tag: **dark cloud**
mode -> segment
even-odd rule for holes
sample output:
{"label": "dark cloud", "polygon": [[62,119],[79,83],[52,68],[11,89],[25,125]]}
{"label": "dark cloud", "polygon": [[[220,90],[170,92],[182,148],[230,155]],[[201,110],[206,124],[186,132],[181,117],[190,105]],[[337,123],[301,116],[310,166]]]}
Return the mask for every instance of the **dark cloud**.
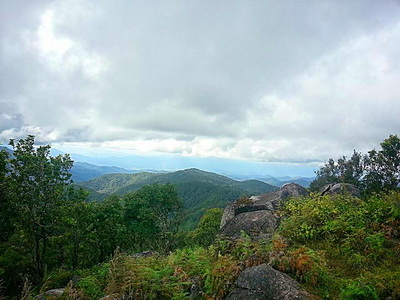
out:
{"label": "dark cloud", "polygon": [[73,142],[109,142],[115,146],[119,143],[139,147],[142,142],[146,149],[184,153],[191,155],[212,155],[274,161],[306,161],[325,158],[350,148],[364,148],[380,141],[390,133],[400,132],[398,100],[400,96],[398,85],[400,66],[398,58],[400,39],[400,7],[393,1],[231,1],[227,2],[203,1],[87,1],[67,0],[63,1],[1,1],[0,35],[1,39],[0,74],[0,138],[5,139],[32,131],[44,141]]}

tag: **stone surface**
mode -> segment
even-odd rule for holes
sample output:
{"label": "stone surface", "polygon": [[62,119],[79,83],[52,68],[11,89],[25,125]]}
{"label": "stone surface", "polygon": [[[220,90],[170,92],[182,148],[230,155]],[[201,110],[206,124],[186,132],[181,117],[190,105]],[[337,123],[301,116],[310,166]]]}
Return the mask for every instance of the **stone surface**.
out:
{"label": "stone surface", "polygon": [[329,195],[344,194],[348,194],[354,197],[360,197],[360,192],[358,188],[355,185],[346,183],[339,183],[335,184],[329,184],[324,186],[319,190],[322,195]]}
{"label": "stone surface", "polygon": [[[270,238],[278,226],[280,221],[279,217],[275,214],[275,210],[290,197],[297,197],[304,196],[308,194],[307,190],[298,184],[292,183],[283,186],[277,191],[264,194],[263,195],[240,199],[229,205],[224,211],[220,233],[231,238],[237,238],[241,236],[241,231],[246,232],[253,240]],[[240,300],[245,299],[249,300],[266,299],[278,300],[301,299],[310,299],[309,295],[303,291],[298,283],[287,275],[276,270],[265,264],[245,269],[240,275],[235,284],[236,288],[230,293],[226,299],[233,300]]]}
{"label": "stone surface", "polygon": [[308,194],[307,190],[303,187],[294,183],[286,184],[276,191],[263,194],[259,196],[253,196],[249,198],[242,198],[235,201],[227,206],[224,211],[221,222],[220,227],[221,228],[231,221],[234,217],[240,214],[253,211],[268,210],[273,211],[278,207],[280,203],[291,197],[296,197],[303,196]]}
{"label": "stone surface", "polygon": [[260,201],[260,196],[253,196],[249,198],[242,198],[235,201],[228,205],[224,210],[223,215],[221,221],[220,228],[221,228],[239,214],[242,213],[261,210],[274,210],[271,201]]}
{"label": "stone surface", "polygon": [[264,299],[285,300],[298,299],[306,300],[307,299],[311,299],[308,293],[301,289],[300,284],[285,274],[274,269],[267,264],[263,264],[258,266],[247,268],[241,273],[235,284],[236,288],[228,295],[227,300],[238,300],[245,299],[249,300]]}
{"label": "stone surface", "polygon": [[233,237],[240,237],[241,230],[244,231],[254,239],[269,238],[276,228],[279,222],[278,218],[274,213],[280,204],[291,197],[297,197],[307,195],[307,190],[303,187],[294,183],[283,185],[278,191],[271,192],[258,196],[253,196],[249,198],[242,198],[237,200],[226,207],[224,211],[220,226],[220,233],[226,236]]}
{"label": "stone surface", "polygon": [[64,292],[65,289],[63,288],[59,288],[57,289],[52,289],[45,292],[45,295],[52,296],[61,296]]}
{"label": "stone surface", "polygon": [[139,253],[135,253],[131,255],[131,257],[136,258],[150,257],[158,254],[157,252],[151,251],[146,251]]}
{"label": "stone surface", "polygon": [[290,183],[283,185],[278,191],[281,199],[284,200],[285,200],[291,197],[299,197],[307,195],[308,193],[306,189],[300,185],[295,183]]}
{"label": "stone surface", "polygon": [[232,220],[221,229],[220,234],[226,236],[236,238],[240,238],[242,230],[247,234],[254,240],[261,239],[266,239],[271,238],[272,234],[276,229],[279,223],[279,220],[277,216],[275,216],[273,212],[268,210],[262,210],[256,211],[242,213],[233,218]]}

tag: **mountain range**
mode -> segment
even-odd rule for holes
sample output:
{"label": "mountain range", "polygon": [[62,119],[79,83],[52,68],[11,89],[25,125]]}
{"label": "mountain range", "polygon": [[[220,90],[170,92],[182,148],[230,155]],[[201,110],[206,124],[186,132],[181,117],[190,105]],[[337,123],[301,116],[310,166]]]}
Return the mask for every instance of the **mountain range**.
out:
{"label": "mountain range", "polygon": [[193,228],[207,209],[217,207],[223,208],[230,202],[242,196],[258,195],[264,193],[276,190],[277,187],[258,180],[253,180],[237,181],[225,176],[192,168],[190,169],[167,173],[154,173],[144,172],[131,174],[127,173],[123,174],[107,174],[88,181],[77,183],[77,185],[91,192],[89,199],[93,201],[99,201],[112,194],[122,195],[137,190],[146,185],[151,184],[172,184],[176,186],[179,195],[183,201],[184,206],[185,218],[184,227],[188,228]]}
{"label": "mountain range", "polygon": [[[169,183],[175,185],[179,195],[183,201],[186,216],[184,225],[188,228],[193,228],[206,210],[215,207],[224,207],[230,202],[244,195],[248,196],[257,195],[275,190],[286,183],[293,182],[308,187],[313,178],[307,177],[275,177],[268,175],[222,175],[193,168],[172,172],[150,169],[129,169],[117,166],[112,166],[106,158],[82,156],[73,154],[72,157],[75,161],[71,170],[72,178],[76,185],[82,187],[90,192],[88,201],[100,201],[113,194],[122,195],[139,189],[147,184],[165,184]],[[52,156],[66,153],[53,148],[50,152]],[[104,162],[106,165],[98,165],[87,162],[87,161]],[[143,161],[138,166],[146,167]],[[7,147],[3,147],[9,152],[13,152]],[[117,159],[123,161],[123,156]]]}

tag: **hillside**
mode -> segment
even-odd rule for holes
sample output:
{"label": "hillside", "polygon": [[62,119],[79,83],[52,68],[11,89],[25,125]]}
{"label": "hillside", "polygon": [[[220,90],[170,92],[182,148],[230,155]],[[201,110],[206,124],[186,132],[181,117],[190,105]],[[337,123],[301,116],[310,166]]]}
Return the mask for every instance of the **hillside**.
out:
{"label": "hillside", "polygon": [[275,190],[278,188],[271,185],[257,180],[237,181],[221,175],[196,169],[188,169],[169,173],[150,173],[146,172],[134,174],[107,174],[91,180],[79,183],[78,185],[92,192],[90,199],[99,201],[103,200],[105,196],[113,194],[122,195],[138,189],[149,184],[172,184],[176,186],[179,196],[182,198],[186,215],[185,220],[184,227],[189,228],[193,228],[206,210],[213,207],[224,207],[230,202],[244,195],[256,195]]}
{"label": "hillside", "polygon": [[72,178],[75,182],[80,182],[90,180],[97,177],[107,174],[116,173],[133,173],[133,171],[132,171],[117,167],[103,166],[99,166],[84,162],[74,162],[74,164],[71,170]]}

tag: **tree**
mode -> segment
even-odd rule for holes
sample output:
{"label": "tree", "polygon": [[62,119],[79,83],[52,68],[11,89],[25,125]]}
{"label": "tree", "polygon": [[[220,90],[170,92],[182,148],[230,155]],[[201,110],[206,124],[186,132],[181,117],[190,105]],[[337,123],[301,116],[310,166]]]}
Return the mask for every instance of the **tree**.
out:
{"label": "tree", "polygon": [[70,187],[67,194],[69,206],[64,207],[61,213],[61,219],[55,235],[51,238],[54,248],[59,251],[54,251],[56,254],[56,258],[59,264],[66,266],[70,266],[75,270],[78,266],[82,266],[86,267],[98,262],[97,258],[94,253],[98,246],[97,241],[93,242],[94,225],[93,227],[95,217],[93,204],[86,202],[88,192],[81,189]]}
{"label": "tree", "polygon": [[345,155],[340,158],[335,162],[332,158],[328,160],[323,167],[322,167],[316,172],[317,176],[315,180],[310,184],[310,189],[313,191],[317,191],[325,185],[335,183],[350,183],[360,187],[360,180],[364,173],[364,156],[354,150],[352,156],[348,160]]}
{"label": "tree", "polygon": [[0,152],[0,242],[6,242],[13,233],[15,229],[13,222],[13,218],[15,217],[15,213],[14,204],[12,200],[12,195],[11,190],[10,181],[7,175],[8,164],[10,156],[8,152],[3,149]]}
{"label": "tree", "polygon": [[350,159],[346,159],[346,157],[339,158],[336,163],[332,158],[322,167],[316,172],[317,176],[315,180],[310,185],[311,191],[317,191],[321,187],[327,184],[334,183],[350,183],[355,185],[362,190],[366,195],[374,192],[378,192],[394,190],[398,188],[400,183],[400,140],[397,135],[391,135],[381,143],[381,150],[371,150],[365,156],[355,151]]}
{"label": "tree", "polygon": [[208,210],[207,210],[201,219],[197,227],[190,235],[190,237],[193,241],[193,243],[206,247],[210,245],[214,242],[215,238],[219,231],[223,210],[219,208],[213,208]]}
{"label": "tree", "polygon": [[92,247],[98,251],[98,261],[102,262],[115,251],[118,246],[122,247],[125,240],[126,226],[124,220],[124,208],[122,200],[116,196],[111,196],[103,201],[102,203],[92,203],[94,216],[92,225],[95,234],[91,240],[93,243]]}
{"label": "tree", "polygon": [[366,160],[366,167],[367,173],[363,181],[366,189],[371,192],[375,192],[383,190],[387,191],[396,189],[400,183],[400,139],[395,135],[391,135],[380,144],[382,149],[378,151],[374,150],[369,151]]}
{"label": "tree", "polygon": [[71,175],[69,172],[73,164],[73,162],[68,155],[61,155],[54,157],[50,157],[50,146],[42,146],[35,148],[34,143],[34,136],[30,135],[26,138],[18,141],[11,140],[9,144],[13,147],[13,154],[7,161],[7,177],[10,182],[14,199],[14,206],[17,216],[15,220],[15,226],[27,237],[29,248],[32,252],[32,265],[38,278],[42,279],[45,273],[49,238],[54,232],[60,216],[61,208],[67,204],[64,197],[66,189],[70,182]]}
{"label": "tree", "polygon": [[174,246],[174,237],[177,232],[179,224],[181,220],[181,213],[182,203],[178,196],[176,189],[173,185],[156,185],[151,185],[145,186],[139,190],[125,196],[126,207],[125,218],[132,236],[134,243],[138,244],[138,249],[143,250],[148,247],[149,248],[166,252],[172,250]]}

